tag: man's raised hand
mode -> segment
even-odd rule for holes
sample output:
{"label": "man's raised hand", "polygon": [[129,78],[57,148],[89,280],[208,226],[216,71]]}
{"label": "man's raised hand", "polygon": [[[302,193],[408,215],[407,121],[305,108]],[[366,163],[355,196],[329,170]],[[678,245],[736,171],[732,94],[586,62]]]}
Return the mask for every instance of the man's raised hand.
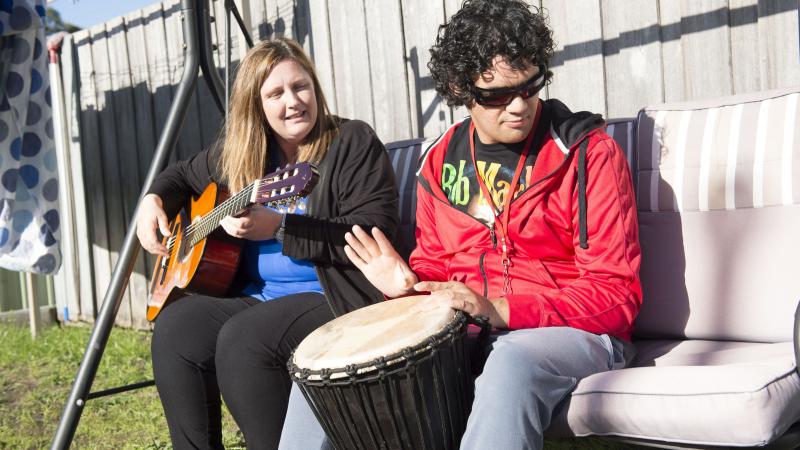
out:
{"label": "man's raised hand", "polygon": [[377,228],[372,228],[372,237],[358,225],[354,225],[352,231],[345,234],[345,238],[348,244],[344,249],[346,254],[350,260],[365,276],[369,281],[389,298],[399,297],[414,292],[413,286],[419,280],[414,273],[393,247],[387,237]]}

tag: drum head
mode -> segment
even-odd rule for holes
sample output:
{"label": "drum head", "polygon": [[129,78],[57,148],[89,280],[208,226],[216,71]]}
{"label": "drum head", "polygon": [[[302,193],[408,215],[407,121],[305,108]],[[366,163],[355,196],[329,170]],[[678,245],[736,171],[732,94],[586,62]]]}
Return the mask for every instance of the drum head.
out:
{"label": "drum head", "polygon": [[314,370],[343,368],[349,365],[361,364],[399,352],[405,348],[415,346],[441,331],[455,318],[455,311],[447,306],[425,311],[413,311],[414,307],[426,296],[409,296],[368,306],[339,317],[317,329],[305,338],[295,351],[293,361],[296,368]]}

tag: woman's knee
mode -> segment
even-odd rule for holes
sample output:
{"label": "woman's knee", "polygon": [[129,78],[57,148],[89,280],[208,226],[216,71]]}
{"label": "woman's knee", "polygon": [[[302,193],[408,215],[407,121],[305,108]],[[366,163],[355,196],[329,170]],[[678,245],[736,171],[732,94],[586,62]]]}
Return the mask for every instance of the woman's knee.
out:
{"label": "woman's knee", "polygon": [[216,330],[208,327],[204,324],[198,310],[190,307],[187,302],[179,302],[164,309],[156,319],[151,344],[151,352],[156,366],[160,360],[177,358],[198,363],[213,359],[216,337]]}
{"label": "woman's knee", "polygon": [[270,366],[279,366],[283,369],[296,345],[312,331],[333,317],[322,296],[318,294],[301,293],[285,297],[254,306],[246,311],[231,318],[221,329],[217,341],[217,353],[222,357],[233,354],[246,358],[259,358],[262,364]]}
{"label": "woman's knee", "polygon": [[243,365],[256,365],[264,367],[284,367],[285,362],[278,348],[279,337],[275,335],[274,330],[266,324],[252,320],[245,314],[232,317],[223,325],[217,337],[216,344],[216,364],[220,370],[237,368]]}

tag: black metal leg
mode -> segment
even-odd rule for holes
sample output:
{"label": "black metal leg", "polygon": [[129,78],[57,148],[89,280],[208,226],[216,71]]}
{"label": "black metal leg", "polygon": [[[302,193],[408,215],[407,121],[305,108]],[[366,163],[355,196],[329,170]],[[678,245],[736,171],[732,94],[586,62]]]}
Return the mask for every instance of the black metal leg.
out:
{"label": "black metal leg", "polygon": [[225,31],[226,39],[225,43],[226,53],[226,59],[224,83],[225,106],[224,111],[227,119],[229,111],[230,91],[231,59],[232,54],[231,49],[232,40],[231,19],[231,15],[233,15],[245,39],[248,49],[253,48],[253,41],[241,16],[235,3],[231,0],[225,0],[226,17],[225,18]]}
{"label": "black metal leg", "polygon": [[[90,390],[118,311],[122,294],[126,286],[139,250],[139,246],[135,232],[135,219],[138,209],[138,204],[127,233],[121,253],[115,268],[101,308],[58,426],[50,449],[66,449],[70,446],[79,422],[81,414],[90,395]],[[198,7],[198,3],[205,4],[204,10],[208,11],[207,0],[181,0],[181,10],[186,47],[186,57],[183,75],[169,112],[163,133],[160,138],[142,192],[146,192],[158,173],[163,169],[176,143],[179,131],[183,123],[189,100],[195,89],[201,41],[199,37],[196,11],[203,9]],[[208,22],[208,14],[204,19]]]}
{"label": "black metal leg", "polygon": [[[223,82],[214,63],[212,49],[213,51],[212,36],[209,17],[210,17],[209,2],[205,0],[198,7],[196,14],[198,26],[199,52],[199,64],[205,81],[217,106],[224,116],[226,113],[223,98],[224,87]],[[230,48],[226,48],[226,53],[230,53]]]}

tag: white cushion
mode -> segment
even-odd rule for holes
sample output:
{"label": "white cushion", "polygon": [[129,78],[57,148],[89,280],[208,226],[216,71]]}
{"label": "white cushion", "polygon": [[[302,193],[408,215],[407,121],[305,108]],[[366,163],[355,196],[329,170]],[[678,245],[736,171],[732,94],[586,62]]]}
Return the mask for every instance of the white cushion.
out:
{"label": "white cushion", "polygon": [[652,338],[722,340],[764,342],[785,342],[792,339],[794,312],[800,296],[800,278],[797,274],[796,249],[800,249],[800,204],[773,207],[697,212],[639,212],[640,238],[642,249],[641,277],[643,288],[643,303],[635,324],[635,334],[641,337]]}
{"label": "white cushion", "polygon": [[593,375],[579,382],[568,403],[554,419],[548,435],[612,435],[689,444],[738,447],[763,445],[779,436],[800,419],[800,379],[795,370],[793,347],[791,343],[760,344],[694,340],[690,341],[642,341],[638,343],[639,353],[634,361],[634,367]]}

